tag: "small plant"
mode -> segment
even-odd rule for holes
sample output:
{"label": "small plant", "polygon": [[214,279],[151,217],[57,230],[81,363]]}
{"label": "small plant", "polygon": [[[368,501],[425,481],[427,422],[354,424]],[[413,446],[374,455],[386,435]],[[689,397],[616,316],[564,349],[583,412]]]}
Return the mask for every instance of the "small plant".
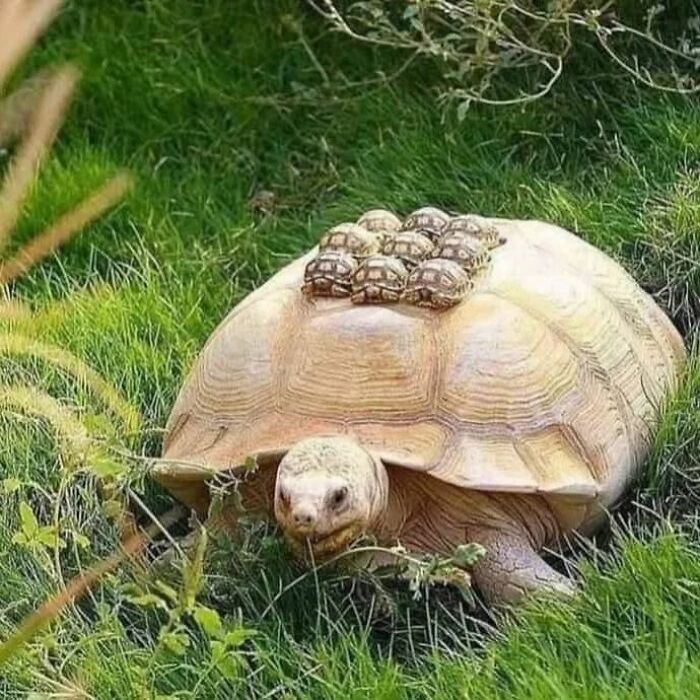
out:
{"label": "small plant", "polygon": [[[697,76],[699,17],[691,17],[678,37],[666,41],[662,33],[668,10],[658,3],[641,3],[634,13],[636,21],[625,23],[619,2],[604,0],[593,2],[570,0],[540,3],[529,0],[410,0],[404,3],[388,3],[377,0],[338,2],[331,0],[307,0],[334,30],[358,42],[405,55],[407,59],[398,73],[404,72],[417,61],[428,60],[443,80],[442,98],[455,105],[461,117],[472,103],[511,105],[532,101],[547,95],[564,73],[566,64],[582,45],[592,43],[621,71],[638,83],[663,90],[684,93],[697,92],[700,87]],[[659,79],[643,60],[650,52],[660,57],[664,78]]]}
{"label": "small plant", "polygon": [[207,530],[200,526],[196,532],[196,537],[188,556],[183,559],[181,585],[178,591],[161,579],[152,580],[144,590],[144,584],[128,584],[124,589],[128,601],[136,606],[161,611],[167,617],[158,634],[158,647],[176,656],[181,656],[190,645],[194,626],[205,639],[209,647],[211,668],[217,670],[225,679],[235,679],[240,675],[244,660],[240,648],[255,635],[255,631],[241,626],[225,628],[217,611],[197,601],[203,578],[203,563],[208,540]]}

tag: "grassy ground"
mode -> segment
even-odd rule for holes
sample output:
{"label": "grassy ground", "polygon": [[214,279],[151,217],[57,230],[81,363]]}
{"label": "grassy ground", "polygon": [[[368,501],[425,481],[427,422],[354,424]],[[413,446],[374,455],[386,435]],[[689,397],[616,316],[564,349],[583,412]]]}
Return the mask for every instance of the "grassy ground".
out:
{"label": "grassy ground", "polygon": [[[142,412],[146,425],[129,443],[144,454],[157,454],[160,432],[179,385],[196,352],[226,310],[288,259],[306,249],[324,226],[379,204],[404,212],[424,203],[487,214],[548,219],[573,229],[620,260],[664,304],[693,346],[700,317],[700,184],[700,116],[695,102],[635,89],[589,62],[550,98],[521,110],[472,110],[461,124],[441,113],[421,83],[433,77],[426,67],[391,85],[352,86],[378,69],[391,71],[394,57],[374,56],[318,32],[316,23],[296,2],[196,3],[185,0],[106,3],[94,0],[69,7],[29,66],[72,57],[85,70],[81,97],[21,222],[21,237],[27,237],[119,165],[131,167],[139,184],[126,204],[21,283],[16,290],[36,311],[26,330],[66,347],[100,371]],[[700,694],[700,540],[695,521],[700,435],[700,372],[692,370],[686,386],[669,410],[645,476],[621,512],[611,544],[584,557],[582,595],[571,605],[536,606],[498,624],[443,594],[416,603],[398,590],[399,611],[393,623],[355,600],[349,583],[330,574],[303,582],[277,598],[278,587],[296,576],[281,558],[274,532],[253,533],[244,548],[221,544],[209,556],[204,597],[235,634],[231,664],[217,662],[205,634],[189,624],[183,650],[156,643],[166,613],[135,605],[125,584],[136,579],[125,569],[72,609],[0,676],[2,696],[65,692],[71,697],[246,697],[515,698],[690,697]],[[63,479],[50,431],[32,419],[5,414],[0,422],[2,477],[18,479],[0,508],[0,634],[4,634],[56,588],[57,580],[111,549],[115,540],[91,479]],[[29,502],[43,523],[60,516],[68,546],[58,561],[12,542],[21,501]],[[3,364],[3,375],[42,382],[69,404],[91,411],[96,400],[55,371],[30,363]],[[248,203],[260,189],[275,192],[275,207],[267,214]],[[158,511],[167,507],[167,497],[145,484],[148,503]],[[340,96],[330,97],[326,83],[347,82]]]}

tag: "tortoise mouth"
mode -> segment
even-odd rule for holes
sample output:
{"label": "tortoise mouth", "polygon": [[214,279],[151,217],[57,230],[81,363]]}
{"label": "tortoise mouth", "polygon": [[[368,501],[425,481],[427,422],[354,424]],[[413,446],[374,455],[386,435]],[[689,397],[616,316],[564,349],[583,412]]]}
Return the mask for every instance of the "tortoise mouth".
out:
{"label": "tortoise mouth", "polygon": [[365,528],[363,522],[355,521],[341,526],[329,533],[318,535],[295,536],[291,533],[286,533],[286,538],[296,557],[308,558],[310,548],[314,560],[323,561],[345,550],[364,533]]}

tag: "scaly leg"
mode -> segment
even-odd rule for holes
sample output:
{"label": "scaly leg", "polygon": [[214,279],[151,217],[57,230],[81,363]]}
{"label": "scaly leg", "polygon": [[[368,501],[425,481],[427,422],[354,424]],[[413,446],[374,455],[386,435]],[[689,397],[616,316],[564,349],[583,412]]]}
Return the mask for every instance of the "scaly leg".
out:
{"label": "scaly leg", "polygon": [[473,572],[474,581],[489,603],[517,603],[528,594],[542,592],[563,595],[572,595],[575,591],[575,585],[571,580],[556,571],[545,562],[534,548],[525,535],[497,529],[485,528],[469,533],[471,539],[483,545],[486,549],[486,554],[475,566]]}

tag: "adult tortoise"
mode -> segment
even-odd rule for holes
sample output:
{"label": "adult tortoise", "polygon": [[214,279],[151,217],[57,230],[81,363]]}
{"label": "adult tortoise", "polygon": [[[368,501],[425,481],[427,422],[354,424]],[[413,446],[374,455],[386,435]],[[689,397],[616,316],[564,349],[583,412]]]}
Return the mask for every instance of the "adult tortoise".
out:
{"label": "adult tortoise", "polygon": [[180,499],[204,515],[210,502],[207,478],[242,469],[253,456],[260,468],[240,486],[243,505],[275,518],[290,541],[305,544],[321,559],[341,550],[362,533],[372,533],[381,544],[399,541],[410,550],[451,553],[461,542],[481,542],[487,552],[472,571],[474,582],[491,602],[515,601],[531,590],[571,591],[572,583],[542,560],[539,552],[573,531],[589,534],[632,481],[646,455],[659,408],[676,383],[686,360],[683,342],[667,317],[618,264],[579,238],[554,225],[539,222],[490,219],[506,242],[493,250],[491,264],[475,280],[475,287],[462,302],[443,312],[402,303],[359,307],[346,298],[312,298],[300,292],[304,269],[314,252],[290,264],[238,305],[211,336],[180,393],[168,422],[163,461],[156,469],[157,478]]}

